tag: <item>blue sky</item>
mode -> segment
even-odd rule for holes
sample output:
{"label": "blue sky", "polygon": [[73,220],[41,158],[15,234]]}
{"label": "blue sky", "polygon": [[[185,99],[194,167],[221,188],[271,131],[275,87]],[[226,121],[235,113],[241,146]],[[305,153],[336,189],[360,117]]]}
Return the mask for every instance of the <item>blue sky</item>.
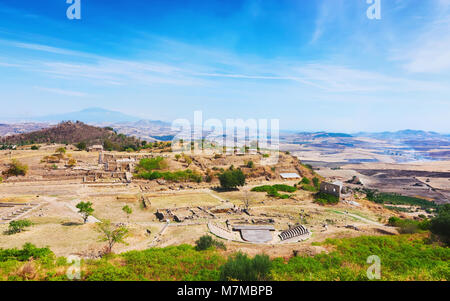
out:
{"label": "blue sky", "polygon": [[225,1],[163,0],[157,1],[81,0],[82,20],[69,20],[66,16],[66,0],[0,0],[0,117],[4,120],[75,111],[94,106],[119,111],[144,118],[170,121],[179,118],[192,118],[194,110],[202,110],[205,118],[279,118],[281,128],[305,131],[327,130],[349,132],[396,130],[408,128],[450,133],[450,0],[381,0],[381,20],[368,20],[366,0],[231,0]]}

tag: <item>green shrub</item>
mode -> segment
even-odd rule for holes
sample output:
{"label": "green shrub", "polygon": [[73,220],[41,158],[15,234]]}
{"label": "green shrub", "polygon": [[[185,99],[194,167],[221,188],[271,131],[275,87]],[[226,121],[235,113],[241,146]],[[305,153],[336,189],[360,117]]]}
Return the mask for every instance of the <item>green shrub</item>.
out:
{"label": "green shrub", "polygon": [[271,275],[270,273],[272,265],[271,261],[267,255],[256,255],[253,259],[248,257],[247,255],[239,252],[235,255],[230,257],[226,263],[221,267],[220,272],[220,280],[223,281],[237,280],[242,281],[266,281],[271,280]]}
{"label": "green shrub", "polygon": [[400,233],[407,234],[411,234],[419,232],[421,230],[429,230],[430,228],[430,221],[428,220],[419,221],[408,219],[403,219],[396,217],[392,217],[388,220],[388,224],[391,226],[400,228]]}
{"label": "green shrub", "polygon": [[35,145],[33,145],[32,147],[31,145],[31,150],[39,150],[39,146]]}
{"label": "green shrub", "polygon": [[314,187],[316,187],[318,190],[320,187],[320,180],[316,177],[315,177],[312,179]]}
{"label": "green shrub", "polygon": [[149,172],[155,170],[159,170],[166,169],[167,167],[167,163],[163,157],[158,157],[154,158],[147,158],[141,159],[139,163],[136,167],[137,172],[145,171]]}
{"label": "green shrub", "polygon": [[308,185],[312,182],[308,179],[309,178],[303,177],[301,181],[300,180],[299,184],[304,184]]}
{"label": "green shrub", "polygon": [[226,247],[223,242],[218,241],[213,239],[211,236],[207,235],[203,235],[196,241],[196,245],[195,249],[198,251],[202,251],[207,250],[213,247],[215,247],[226,250]]}
{"label": "green shrub", "polygon": [[254,168],[254,162],[253,161],[249,161],[248,163],[247,161],[246,167],[250,168]]}
{"label": "green shrub", "polygon": [[380,204],[403,205],[419,206],[423,209],[435,208],[438,206],[434,202],[414,197],[405,196],[397,194],[391,193],[377,193],[377,191],[367,189],[363,191],[366,193],[366,198],[371,201]]}
{"label": "green shrub", "polygon": [[444,205],[439,207],[437,212],[438,214],[436,217],[431,220],[430,228],[433,233],[439,236],[448,244],[450,244],[450,204],[446,204]]}
{"label": "green shrub", "polygon": [[338,197],[334,195],[322,192],[318,192],[315,196],[315,202],[321,205],[333,205],[339,203],[339,197]]}
{"label": "green shrub", "polygon": [[169,172],[161,172],[157,171],[149,172],[142,172],[136,175],[137,178],[145,179],[147,180],[164,179],[168,181],[175,182],[186,182],[190,181],[200,183],[202,180],[202,176],[199,174],[195,173],[191,170],[188,169],[183,171]]}
{"label": "green shrub", "polygon": [[7,235],[11,235],[22,232],[26,228],[31,226],[32,225],[31,221],[27,220],[15,220],[17,221],[12,221],[9,223],[9,227],[7,231],[6,232]]}
{"label": "green shrub", "polygon": [[24,164],[21,163],[15,159],[12,159],[12,160],[7,170],[3,172],[4,175],[9,176],[24,176],[27,174],[28,170],[28,166]]}
{"label": "green shrub", "polygon": [[238,187],[239,186],[244,186],[245,184],[245,176],[242,171],[243,170],[237,169],[231,169],[226,171],[225,171],[219,175],[219,179],[221,187],[224,189],[234,189]]}
{"label": "green shrub", "polygon": [[31,258],[38,259],[43,258],[50,257],[54,256],[49,248],[38,248],[34,245],[30,243],[26,243],[21,250],[16,248],[12,249],[0,249],[0,262],[4,262],[12,260],[20,261],[22,262],[27,261]]}

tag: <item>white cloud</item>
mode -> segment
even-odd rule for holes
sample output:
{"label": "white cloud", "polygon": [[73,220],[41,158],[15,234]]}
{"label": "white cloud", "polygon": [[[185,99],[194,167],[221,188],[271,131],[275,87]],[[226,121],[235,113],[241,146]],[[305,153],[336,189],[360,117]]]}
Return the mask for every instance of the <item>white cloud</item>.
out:
{"label": "white cloud", "polygon": [[50,88],[35,86],[34,88],[41,91],[48,92],[52,93],[66,96],[79,97],[85,97],[89,96],[88,94],[80,92],[62,89],[54,88]]}

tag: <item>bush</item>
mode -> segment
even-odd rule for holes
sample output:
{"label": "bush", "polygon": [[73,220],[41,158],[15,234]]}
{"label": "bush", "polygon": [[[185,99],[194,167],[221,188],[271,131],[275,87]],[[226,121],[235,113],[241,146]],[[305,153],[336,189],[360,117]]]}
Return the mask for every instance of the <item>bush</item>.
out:
{"label": "bush", "polygon": [[298,188],[287,185],[282,184],[279,184],[271,186],[269,185],[265,185],[252,188],[251,192],[252,191],[257,192],[266,192],[268,196],[273,197],[281,198],[282,199],[286,199],[290,198],[290,195],[285,194],[281,194],[277,191],[290,192],[294,192],[298,190],[296,189]]}
{"label": "bush", "polygon": [[13,249],[0,249],[0,262],[5,262],[11,260],[21,261],[22,262],[27,261],[31,258],[38,259],[53,256],[53,254],[49,248],[38,248],[30,243],[26,243],[21,250],[15,248]]}
{"label": "bush", "polygon": [[230,281],[234,280],[247,281],[266,281],[271,280],[271,271],[272,263],[267,255],[257,255],[252,259],[246,255],[241,253],[237,253],[237,254],[229,258],[227,262],[221,267],[220,272],[220,281]]}
{"label": "bush", "polygon": [[169,172],[161,172],[157,171],[149,172],[142,172],[136,175],[137,179],[138,178],[149,180],[154,180],[163,178],[167,181],[176,182],[184,181],[185,182],[190,181],[200,183],[202,180],[202,176],[199,174],[195,173],[191,170],[188,169],[183,171]]}
{"label": "bush", "polygon": [[27,174],[28,170],[28,166],[24,164],[21,163],[15,159],[13,159],[9,166],[7,170],[3,172],[4,175],[9,176],[24,176]]}
{"label": "bush", "polygon": [[202,251],[207,250],[213,247],[215,247],[226,250],[226,247],[223,242],[218,241],[213,239],[212,237],[208,235],[205,235],[201,237],[196,241],[196,245],[195,249],[198,251]]}
{"label": "bush", "polygon": [[155,170],[162,170],[167,168],[167,163],[163,157],[157,157],[155,158],[147,158],[141,159],[139,163],[136,168],[138,172],[146,171],[149,172]]}
{"label": "bush", "polygon": [[432,233],[433,233],[439,236],[448,244],[450,244],[450,204],[446,204],[438,208],[438,215],[434,218],[431,221],[430,229]]}
{"label": "bush", "polygon": [[12,221],[9,223],[9,227],[7,231],[6,232],[7,235],[11,235],[22,232],[26,228],[31,226],[32,225],[31,221],[27,220],[15,220],[17,221]]}
{"label": "bush", "polygon": [[253,161],[249,161],[248,163],[247,161],[246,167],[253,169],[254,167],[254,162]]}
{"label": "bush", "polygon": [[80,142],[74,146],[77,147],[78,150],[83,151],[81,150],[86,150],[87,146],[88,145],[84,142]]}
{"label": "bush", "polygon": [[304,177],[303,177],[299,184],[304,184],[309,185],[311,182],[308,178]]}
{"label": "bush", "polygon": [[320,187],[320,180],[316,177],[315,177],[312,179],[314,187],[316,187],[318,190]]}
{"label": "bush", "polygon": [[39,146],[35,145],[33,145],[32,147],[31,145],[31,150],[39,150]]}
{"label": "bush", "polygon": [[321,205],[333,205],[339,203],[339,198],[336,196],[331,194],[320,192],[315,195],[315,202]]}
{"label": "bush", "polygon": [[239,169],[231,169],[233,170],[229,170],[225,171],[219,175],[219,179],[221,187],[225,189],[234,189],[238,187],[239,186],[244,186],[245,184],[245,176],[241,170]]}
{"label": "bush", "polygon": [[391,217],[387,223],[391,226],[400,228],[398,232],[405,234],[411,234],[419,232],[421,230],[428,230],[430,227],[430,221],[428,220],[419,221],[408,219],[403,219],[396,217]]}

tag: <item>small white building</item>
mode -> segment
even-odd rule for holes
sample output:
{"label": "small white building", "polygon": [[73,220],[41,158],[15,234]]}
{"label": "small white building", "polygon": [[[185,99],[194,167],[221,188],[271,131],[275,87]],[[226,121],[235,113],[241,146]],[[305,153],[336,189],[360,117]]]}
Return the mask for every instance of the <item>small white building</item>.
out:
{"label": "small white building", "polygon": [[287,180],[298,179],[302,178],[296,173],[280,173],[280,176],[281,178]]}
{"label": "small white building", "polygon": [[90,146],[88,149],[89,152],[102,152],[103,150],[103,146],[101,145],[92,145],[94,146]]}

